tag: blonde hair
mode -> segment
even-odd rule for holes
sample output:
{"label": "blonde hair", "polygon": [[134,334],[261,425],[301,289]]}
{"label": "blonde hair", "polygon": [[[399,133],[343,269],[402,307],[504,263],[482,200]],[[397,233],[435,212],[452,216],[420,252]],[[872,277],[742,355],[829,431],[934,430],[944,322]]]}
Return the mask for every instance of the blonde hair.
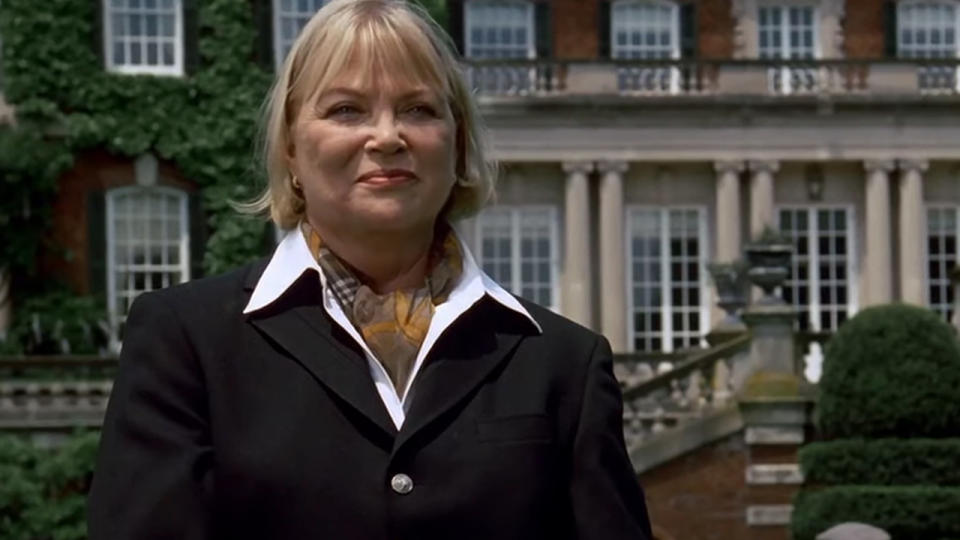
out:
{"label": "blonde hair", "polygon": [[324,90],[346,67],[361,66],[367,82],[392,67],[403,66],[391,72],[425,82],[443,95],[451,110],[456,126],[456,180],[441,217],[451,220],[469,216],[480,210],[492,196],[497,174],[497,165],[488,155],[485,133],[476,104],[461,74],[450,38],[421,8],[403,0],[332,0],[315,14],[305,26],[291,48],[264,103],[260,142],[260,153],[266,172],[268,186],[257,199],[237,207],[245,213],[266,214],[281,228],[292,229],[304,216],[305,204],[302,194],[295,189],[287,158],[292,123],[302,103]]}

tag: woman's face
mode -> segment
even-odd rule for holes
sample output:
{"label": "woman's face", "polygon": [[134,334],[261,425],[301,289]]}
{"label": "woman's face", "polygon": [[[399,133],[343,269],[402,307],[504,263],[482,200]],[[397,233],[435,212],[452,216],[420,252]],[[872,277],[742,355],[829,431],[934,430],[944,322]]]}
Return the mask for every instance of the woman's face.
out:
{"label": "woman's face", "polygon": [[455,124],[449,107],[441,94],[425,85],[379,76],[371,86],[360,85],[357,73],[346,73],[333,81],[327,90],[306,100],[297,113],[291,131],[292,147],[288,149],[291,171],[299,178],[305,198],[307,219],[325,235],[339,232],[416,231],[431,228],[447,200],[455,180]]}

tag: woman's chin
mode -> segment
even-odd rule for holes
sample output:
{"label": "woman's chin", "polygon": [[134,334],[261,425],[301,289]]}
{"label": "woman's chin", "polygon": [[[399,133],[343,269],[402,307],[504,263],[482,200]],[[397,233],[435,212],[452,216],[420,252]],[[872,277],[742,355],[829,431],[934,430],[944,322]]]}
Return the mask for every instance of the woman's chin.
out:
{"label": "woman's chin", "polygon": [[386,203],[376,205],[356,214],[360,219],[356,220],[358,226],[378,230],[395,232],[406,231],[415,231],[422,228],[432,227],[437,215],[430,215],[417,208],[411,208],[407,205]]}

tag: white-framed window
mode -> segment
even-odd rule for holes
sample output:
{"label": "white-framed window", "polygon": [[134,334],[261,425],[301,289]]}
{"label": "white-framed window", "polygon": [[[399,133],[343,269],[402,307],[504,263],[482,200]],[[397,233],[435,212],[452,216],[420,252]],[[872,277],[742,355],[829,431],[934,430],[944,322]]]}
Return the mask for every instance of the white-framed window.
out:
{"label": "white-framed window", "polygon": [[[525,0],[466,0],[464,8],[464,53],[467,58],[480,60],[497,59],[532,59],[536,58],[534,7],[532,2]],[[535,84],[536,70],[528,67],[486,65],[470,68],[467,73],[471,86],[478,91],[500,93],[525,93]]]}
{"label": "white-framed window", "polygon": [[[897,7],[897,56],[908,58],[960,58],[960,41],[957,36],[960,31],[960,2],[943,0],[937,1],[924,0],[920,1],[900,1]],[[956,66],[925,66],[920,68],[918,73],[920,89],[928,91],[947,90],[952,91],[960,89]]]}
{"label": "white-framed window", "polygon": [[130,305],[139,294],[184,282],[190,279],[188,198],[187,194],[176,189],[160,187],[123,187],[108,191],[106,195],[106,211],[107,297],[109,318],[116,337],[120,336]]}
{"label": "white-framed window", "polygon": [[181,0],[104,0],[104,46],[107,69],[115,72],[133,74],[182,75],[184,71],[184,49],[183,10]]}
{"label": "white-framed window", "polygon": [[[679,8],[675,2],[667,0],[621,0],[612,4],[610,22],[611,56],[617,59],[640,59],[653,60],[676,59],[680,57],[679,16]],[[679,84],[679,70],[671,67],[653,68],[634,68],[627,67],[618,69],[618,84],[621,91],[662,92],[677,92]]]}
{"label": "white-framed window", "polygon": [[498,206],[484,210],[476,219],[475,240],[475,251],[479,266],[492,278],[512,293],[554,310],[558,308],[558,275],[559,255],[557,210],[554,206],[536,205]]}
{"label": "white-framed window", "polygon": [[958,251],[957,246],[960,235],[960,206],[930,205],[927,209],[927,240],[926,244],[928,305],[950,322],[953,313],[954,296],[950,276],[952,270],[958,263]]}
{"label": "white-framed window", "polygon": [[[794,5],[762,5],[758,7],[758,50],[760,59],[780,59],[794,61],[811,60],[820,57],[818,42],[818,14],[815,6],[808,4]],[[772,67],[768,73],[770,91],[776,93],[789,93],[812,92],[818,89],[818,72],[815,68],[795,64]]]}
{"label": "white-framed window", "polygon": [[703,337],[709,329],[709,292],[705,269],[708,256],[706,210],[700,207],[630,207],[628,211],[627,231],[628,245],[628,286],[629,342],[633,351],[668,352],[702,345]]}
{"label": "white-framed window", "polygon": [[464,11],[465,23],[465,53],[468,58],[487,59],[534,59],[536,54],[534,36],[534,11],[532,2],[521,0],[467,0]]}
{"label": "white-framed window", "polygon": [[273,0],[273,27],[275,64],[278,68],[284,61],[298,35],[306,24],[316,12],[323,7],[327,0]]}
{"label": "white-framed window", "polygon": [[803,331],[834,331],[857,311],[857,296],[854,239],[855,220],[852,208],[845,206],[804,206],[800,207],[780,207],[777,213],[780,231],[794,240],[794,248],[789,275],[782,289],[783,299],[796,308],[798,315],[798,328]]}

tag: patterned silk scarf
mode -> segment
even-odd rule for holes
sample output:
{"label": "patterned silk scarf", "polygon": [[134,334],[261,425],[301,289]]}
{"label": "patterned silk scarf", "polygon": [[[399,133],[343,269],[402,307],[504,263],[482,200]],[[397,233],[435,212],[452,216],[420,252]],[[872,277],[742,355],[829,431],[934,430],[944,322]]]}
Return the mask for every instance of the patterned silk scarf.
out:
{"label": "patterned silk scarf", "polygon": [[331,290],[352,323],[357,329],[370,349],[386,370],[397,392],[401,397],[421,345],[426,335],[435,307],[445,301],[461,275],[463,260],[459,245],[453,233],[446,227],[439,231],[430,255],[428,274],[424,284],[417,288],[398,290],[380,295],[361,282],[352,268],[325,246],[320,235],[304,220],[301,229],[313,256],[320,266]]}

